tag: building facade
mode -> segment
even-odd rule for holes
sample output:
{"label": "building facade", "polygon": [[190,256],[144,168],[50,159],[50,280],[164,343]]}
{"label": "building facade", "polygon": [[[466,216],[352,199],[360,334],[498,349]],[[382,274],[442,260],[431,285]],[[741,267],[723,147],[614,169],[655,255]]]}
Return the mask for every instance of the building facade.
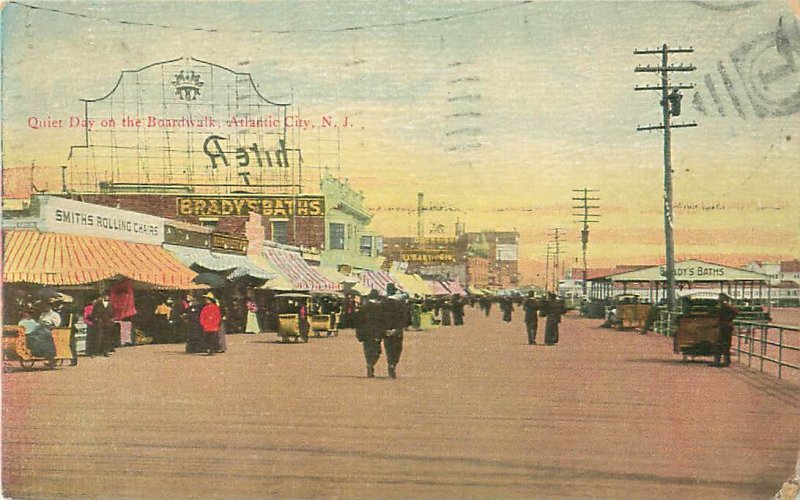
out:
{"label": "building facade", "polygon": [[383,260],[382,255],[384,243],[382,237],[369,230],[368,226],[372,219],[372,214],[364,208],[364,195],[351,187],[347,179],[341,180],[326,175],[321,181],[320,190],[325,200],[326,210],[324,221],[324,244],[321,254],[322,264],[331,266],[346,265],[356,268],[369,269],[380,269]]}

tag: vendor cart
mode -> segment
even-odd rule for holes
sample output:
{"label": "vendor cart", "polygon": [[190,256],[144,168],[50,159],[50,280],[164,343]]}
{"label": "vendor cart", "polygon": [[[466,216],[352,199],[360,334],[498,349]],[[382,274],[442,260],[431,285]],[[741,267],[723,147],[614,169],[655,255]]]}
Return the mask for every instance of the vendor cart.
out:
{"label": "vendor cart", "polygon": [[642,304],[636,303],[634,304],[622,304],[617,307],[619,322],[619,326],[620,330],[634,329],[639,330],[644,326],[649,314],[651,306],[650,304]]}
{"label": "vendor cart", "polygon": [[[47,363],[48,359],[34,356],[28,348],[25,328],[21,326],[9,325],[3,326],[3,367],[4,371],[8,371],[11,367],[13,363],[18,362],[21,367],[27,370],[32,369],[36,362]],[[70,328],[57,328],[52,330],[52,335],[56,351],[55,362],[55,366],[61,366],[64,359],[72,359],[73,355],[70,345]]]}
{"label": "vendor cart", "polygon": [[682,354],[684,360],[701,356],[713,356],[720,350],[720,332],[718,316],[707,313],[691,313],[679,317],[674,346],[675,352]]}
{"label": "vendor cart", "polygon": [[650,311],[650,304],[640,302],[639,296],[631,294],[625,294],[614,297],[612,308],[616,309],[616,315],[618,319],[617,325],[620,330],[635,329],[640,329],[644,326]]}
{"label": "vendor cart", "polygon": [[[283,293],[275,296],[274,305],[278,320],[278,335],[282,342],[307,342],[309,329],[308,318],[308,314],[311,296],[306,294],[298,293]],[[303,321],[300,314],[301,307],[305,307],[307,318]]]}
{"label": "vendor cart", "polygon": [[710,299],[693,299],[689,297],[683,297],[681,301],[681,308],[682,312],[677,321],[677,328],[674,341],[674,352],[682,354],[684,360],[701,356],[713,356],[717,354],[721,347],[719,309],[717,301]]}

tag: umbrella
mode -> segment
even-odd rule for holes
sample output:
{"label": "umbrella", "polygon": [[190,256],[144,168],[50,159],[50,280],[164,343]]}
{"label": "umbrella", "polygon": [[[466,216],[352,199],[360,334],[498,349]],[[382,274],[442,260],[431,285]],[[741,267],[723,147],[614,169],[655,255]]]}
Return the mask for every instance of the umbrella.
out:
{"label": "umbrella", "polygon": [[225,278],[215,273],[206,272],[197,275],[192,281],[197,284],[210,286],[212,288],[220,288],[226,286],[228,283]]}
{"label": "umbrella", "polygon": [[37,297],[41,299],[56,299],[60,294],[58,291],[51,288],[43,288],[36,293]]}

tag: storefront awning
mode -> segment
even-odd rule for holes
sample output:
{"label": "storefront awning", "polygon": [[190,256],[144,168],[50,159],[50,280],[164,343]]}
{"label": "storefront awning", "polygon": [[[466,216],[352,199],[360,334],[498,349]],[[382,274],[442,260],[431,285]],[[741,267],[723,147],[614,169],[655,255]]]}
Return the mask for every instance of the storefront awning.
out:
{"label": "storefront awning", "polygon": [[251,254],[247,256],[255,264],[261,268],[273,273],[275,277],[270,280],[260,288],[271,290],[291,291],[296,289],[288,279],[273,265],[261,255]]}
{"label": "storefront awning", "polygon": [[386,288],[389,283],[393,283],[399,291],[405,291],[404,287],[393,277],[388,272],[381,270],[365,270],[360,273],[359,278],[362,284],[371,289],[377,290],[380,295],[386,295]]}
{"label": "storefront awning", "polygon": [[178,289],[193,289],[199,287],[191,281],[197,275],[159,246],[86,236],[65,234],[43,233],[33,230],[13,230],[4,232],[3,281],[7,283],[22,282],[58,286],[83,285],[124,276],[132,280],[163,288]]}
{"label": "storefront awning", "polygon": [[432,291],[433,295],[451,295],[450,291],[446,288],[444,286],[441,282],[434,280],[426,280],[426,282]]}
{"label": "storefront awning", "polygon": [[392,275],[401,285],[404,290],[410,295],[415,295],[424,296],[432,294],[432,290],[424,280],[417,275],[396,273],[398,274],[391,273]]}
{"label": "storefront awning", "polygon": [[177,245],[165,244],[164,247],[186,266],[191,266],[218,272],[230,272],[227,277],[231,280],[247,276],[263,280],[269,280],[275,278],[276,274],[263,268],[246,256],[220,253],[201,248],[186,247]]}
{"label": "storefront awning", "polygon": [[466,292],[458,280],[452,281],[442,281],[442,285],[452,294],[466,295]]}
{"label": "storefront awning", "polygon": [[330,281],[340,285],[340,290],[351,289],[362,295],[369,294],[370,289],[363,285],[356,276],[343,274],[334,268],[326,266],[319,266],[318,271]]}
{"label": "storefront awning", "polygon": [[293,290],[324,291],[336,291],[340,288],[338,284],[332,282],[326,278],[315,268],[309,265],[298,253],[278,248],[263,248],[264,256],[280,273],[286,277],[293,286]]}

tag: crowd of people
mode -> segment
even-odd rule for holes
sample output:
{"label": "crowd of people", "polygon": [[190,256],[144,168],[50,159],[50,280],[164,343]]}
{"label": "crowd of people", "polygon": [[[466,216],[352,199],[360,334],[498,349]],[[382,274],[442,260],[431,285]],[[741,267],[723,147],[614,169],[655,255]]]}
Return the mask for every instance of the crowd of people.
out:
{"label": "crowd of people", "polygon": [[[93,297],[89,297],[82,308],[76,303],[53,300],[41,300],[21,311],[19,323],[24,329],[33,355],[47,359],[49,366],[56,356],[51,330],[62,326],[85,325],[85,354],[90,357],[110,357],[120,345],[144,343],[184,343],[186,353],[212,355],[226,352],[226,333],[233,328],[236,332],[255,333],[278,330],[271,322],[277,315],[271,306],[249,292],[240,300],[221,300],[213,291],[185,293],[182,298],[167,294],[137,298],[138,312],[134,318],[147,317],[134,324],[146,325],[149,337],[136,328],[125,337],[121,333],[121,323],[108,289]],[[395,379],[403,345],[403,336],[406,329],[423,329],[421,317],[427,313],[432,325],[464,326],[465,307],[480,307],[488,316],[494,302],[499,304],[503,321],[510,321],[515,305],[524,309],[528,344],[536,344],[539,317],[546,318],[544,344],[552,345],[558,342],[558,324],[564,311],[563,303],[552,294],[546,298],[529,297],[480,297],[456,294],[449,296],[409,296],[390,284],[382,297],[375,289],[367,296],[330,296],[316,297],[312,300],[297,300],[292,309],[283,312],[297,313],[299,336],[308,339],[310,315],[331,313],[341,326],[354,327],[357,338],[363,345],[368,377],[374,377],[376,363],[385,349],[389,376]],[[73,354],[72,365],[78,364],[74,334],[70,344]],[[151,310],[144,316],[142,304]]]}

